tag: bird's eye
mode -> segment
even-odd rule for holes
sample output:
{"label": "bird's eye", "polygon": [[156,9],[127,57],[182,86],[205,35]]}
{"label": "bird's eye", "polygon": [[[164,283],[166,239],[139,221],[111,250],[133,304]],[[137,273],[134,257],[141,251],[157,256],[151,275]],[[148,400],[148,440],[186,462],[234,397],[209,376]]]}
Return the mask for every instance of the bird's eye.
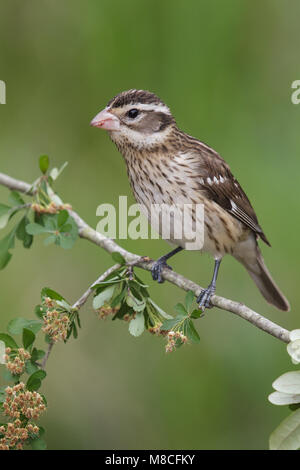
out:
{"label": "bird's eye", "polygon": [[139,113],[138,109],[134,108],[132,109],[131,109],[127,112],[127,116],[132,119],[136,118],[137,117]]}

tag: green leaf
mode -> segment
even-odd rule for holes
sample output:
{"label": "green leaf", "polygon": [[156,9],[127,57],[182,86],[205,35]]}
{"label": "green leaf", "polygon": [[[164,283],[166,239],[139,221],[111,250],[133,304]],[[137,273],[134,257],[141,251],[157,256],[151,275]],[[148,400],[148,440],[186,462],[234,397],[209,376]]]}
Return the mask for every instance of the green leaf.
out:
{"label": "green leaf", "polygon": [[27,349],[31,346],[35,339],[35,334],[30,330],[26,328],[23,328],[23,335],[22,339],[24,348]]}
{"label": "green leaf", "polygon": [[12,209],[12,207],[4,204],[0,203],[0,217],[4,214]]}
{"label": "green leaf", "polygon": [[33,241],[33,236],[27,233],[26,228],[26,226],[30,224],[29,220],[26,215],[21,219],[17,227],[16,234],[16,235],[19,240],[23,241],[23,244],[24,248],[30,248],[31,245]]}
{"label": "green leaf", "polygon": [[9,249],[14,248],[14,239],[17,227],[14,227],[12,231],[7,234],[0,242],[0,253],[3,253],[8,251]]}
{"label": "green leaf", "polygon": [[26,361],[25,368],[26,372],[28,375],[32,375],[34,373],[39,370],[39,367],[31,361]]}
{"label": "green leaf", "polygon": [[7,224],[9,220],[11,214],[12,208],[8,206],[1,204],[0,205],[0,229],[3,229]]}
{"label": "green leaf", "polygon": [[96,310],[100,308],[104,305],[104,303],[109,301],[112,297],[114,292],[115,286],[111,286],[102,291],[102,292],[94,297],[93,302],[93,308]]}
{"label": "green leaf", "polygon": [[13,206],[17,206],[25,204],[25,202],[23,198],[21,196],[19,192],[15,191],[11,191],[10,195],[9,196],[9,201],[12,205]]}
{"label": "green leaf", "polygon": [[56,301],[57,305],[58,305],[64,309],[69,312],[72,310],[72,306],[69,304],[64,300],[58,300]]}
{"label": "green leaf", "polygon": [[2,269],[7,265],[10,260],[12,255],[8,252],[11,248],[14,248],[14,240],[16,231],[16,227],[14,227],[11,232],[8,233],[0,242],[0,269]]}
{"label": "green leaf", "polygon": [[35,223],[30,223],[26,225],[26,232],[31,235],[38,235],[40,234],[49,232],[49,231],[45,226]]}
{"label": "green leaf", "polygon": [[124,280],[118,277],[116,277],[109,280],[103,281],[102,281],[92,286],[93,291],[94,290],[98,290],[99,288],[103,288],[100,290],[102,290],[108,286],[115,284],[117,284],[123,281]]}
{"label": "green leaf", "polygon": [[78,333],[77,328],[75,323],[73,323],[72,328],[73,336],[76,340],[78,336]]}
{"label": "green leaf", "polygon": [[200,309],[197,309],[193,310],[191,314],[190,313],[191,318],[196,319],[198,319],[202,314],[202,310]]}
{"label": "green leaf", "polygon": [[26,328],[30,330],[35,334],[40,330],[42,326],[42,322],[38,320],[29,320],[19,317],[10,321],[7,328],[8,332],[13,335],[16,334],[20,334],[23,332],[23,328]]}
{"label": "green leaf", "polygon": [[26,387],[29,391],[35,391],[39,389],[41,385],[41,381],[45,378],[47,374],[46,373],[44,370],[39,370],[35,372],[28,378],[27,382]]}
{"label": "green leaf", "polygon": [[166,319],[173,320],[173,318],[172,316],[168,314],[163,310],[150,298],[148,298],[148,302],[150,302],[157,311],[162,317]]}
{"label": "green leaf", "polygon": [[49,157],[46,155],[41,155],[39,159],[39,166],[42,173],[45,174],[47,172],[49,165]]}
{"label": "green leaf", "polygon": [[43,243],[44,243],[45,246],[47,246],[51,244],[56,242],[58,239],[58,237],[56,235],[52,234],[46,238]]}
{"label": "green leaf", "polygon": [[78,227],[76,223],[70,215],[67,220],[68,224],[60,228],[59,238],[58,243],[61,247],[65,249],[69,249],[72,248],[78,237]]}
{"label": "green leaf", "polygon": [[130,290],[132,295],[137,298],[140,302],[145,300],[142,295],[141,293],[141,289],[140,285],[133,280],[129,280],[128,282],[129,290]]}
{"label": "green leaf", "polygon": [[10,347],[12,349],[18,349],[18,346],[14,339],[9,335],[5,333],[0,333],[0,340],[1,340],[5,343],[6,347]]}
{"label": "green leaf", "polygon": [[189,291],[188,291],[185,298],[185,302],[186,310],[189,312],[193,303],[195,295],[194,294],[191,290]]}
{"label": "green leaf", "polygon": [[123,288],[121,292],[115,297],[111,303],[111,307],[114,308],[120,304],[125,296],[127,292],[127,289],[125,288]]}
{"label": "green leaf", "polygon": [[61,227],[60,228],[60,232],[61,234],[70,233],[72,229],[72,225],[70,224],[65,224]]}
{"label": "green leaf", "polygon": [[43,319],[43,315],[45,314],[47,310],[46,307],[40,306],[42,305],[37,305],[34,310],[35,315],[39,318],[42,319]]}
{"label": "green leaf", "polygon": [[[2,386],[4,387],[0,387],[0,403],[3,403],[4,402],[6,398],[6,394],[5,392],[6,386]],[[3,424],[2,422],[1,425]]]}
{"label": "green leaf", "polygon": [[5,369],[2,374],[2,376],[5,382],[12,382],[16,383],[19,382],[20,375],[16,375],[12,374],[11,373],[9,370]]}
{"label": "green leaf", "polygon": [[270,437],[270,441],[269,446],[270,450],[296,450],[300,448],[300,409],[293,412],[285,419],[282,422],[273,432]]}
{"label": "green leaf", "polygon": [[44,225],[48,232],[56,231],[58,229],[57,220],[57,214],[53,215],[54,214],[44,214],[42,218],[43,225]]}
{"label": "green leaf", "polygon": [[194,326],[194,325],[191,319],[188,318],[184,323],[184,334],[194,343],[198,343],[200,342],[200,338],[198,333]]}
{"label": "green leaf", "polygon": [[70,232],[66,232],[64,233],[60,233],[58,237],[58,243],[56,244],[60,245],[63,249],[71,249],[73,246],[75,242],[74,238],[71,236]]}
{"label": "green leaf", "polygon": [[164,331],[172,330],[174,327],[175,326],[182,321],[182,317],[176,317],[176,318],[168,320],[165,320],[162,325],[160,329]]}
{"label": "green leaf", "polygon": [[29,383],[28,381],[26,387],[29,391],[38,391],[42,384],[41,380],[36,378],[37,379],[31,379]]}
{"label": "green leaf", "polygon": [[80,317],[77,311],[75,314],[75,318],[77,322],[79,328],[81,328],[81,324]]}
{"label": "green leaf", "polygon": [[132,307],[134,311],[138,312],[142,312],[145,308],[146,304],[144,300],[141,301],[130,293],[127,296],[126,301],[128,306]]}
{"label": "green leaf", "polygon": [[37,350],[36,348],[33,348],[31,355],[31,361],[35,362],[36,361],[43,358],[45,355],[45,351],[41,350]]}
{"label": "green leaf", "polygon": [[131,335],[136,336],[136,337],[141,335],[145,329],[145,321],[143,313],[138,313],[135,318],[130,321],[129,326],[129,331]]}
{"label": "green leaf", "polygon": [[48,288],[49,287],[44,287],[41,292],[41,296],[42,300],[44,297],[49,297],[52,299],[62,301],[64,300],[65,301],[64,297],[63,297],[58,293],[52,289]]}
{"label": "green leaf", "polygon": [[[65,224],[69,217],[69,213],[65,210],[61,210],[58,214],[57,219],[58,227],[62,227]],[[72,226],[71,227],[72,229]]]}
{"label": "green leaf", "polygon": [[12,256],[13,255],[8,252],[4,252],[6,253],[0,253],[0,270],[4,269],[10,260]]}
{"label": "green leaf", "polygon": [[117,263],[118,263],[122,265],[126,263],[126,261],[122,255],[118,252],[113,252],[112,255],[113,260]]}
{"label": "green leaf", "polygon": [[175,310],[178,314],[179,315],[183,317],[187,316],[188,314],[188,313],[186,309],[183,305],[184,304],[178,303],[174,308]]}

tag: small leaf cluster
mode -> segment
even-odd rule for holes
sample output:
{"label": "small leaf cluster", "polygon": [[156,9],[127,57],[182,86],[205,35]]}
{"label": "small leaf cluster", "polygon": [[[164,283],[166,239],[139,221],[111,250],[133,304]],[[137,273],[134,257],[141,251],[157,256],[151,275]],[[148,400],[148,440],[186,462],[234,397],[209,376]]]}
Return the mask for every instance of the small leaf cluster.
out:
{"label": "small leaf cluster", "polygon": [[199,335],[193,323],[193,319],[198,319],[202,313],[200,309],[193,309],[193,304],[195,295],[192,291],[188,291],[186,295],[184,304],[179,303],[175,306],[175,310],[177,313],[176,317],[165,321],[160,329],[168,332],[168,342],[166,348],[166,352],[172,352],[189,340],[194,343],[199,343],[200,339]]}
{"label": "small leaf cluster", "polygon": [[44,155],[40,157],[39,164],[42,175],[32,185],[31,190],[32,194],[30,203],[25,201],[18,191],[11,191],[9,198],[8,204],[0,204],[0,230],[4,229],[13,220],[18,219],[9,231],[0,241],[0,269],[4,269],[10,260],[12,256],[11,250],[15,247],[16,240],[20,240],[25,248],[30,248],[36,235],[44,234],[48,235],[45,241],[46,246],[53,243],[67,249],[72,248],[78,236],[78,228],[74,220],[67,211],[71,206],[63,203],[53,189],[54,182],[65,168],[65,163],[59,171],[56,167],[49,171],[49,158]]}
{"label": "small leaf cluster", "polygon": [[42,330],[46,334],[45,339],[48,343],[54,343],[61,340],[66,342],[72,334],[74,338],[78,338],[78,329],[81,325],[78,311],[72,307],[62,295],[52,289],[46,287],[41,290],[41,304],[36,306],[35,311],[36,315],[43,321],[43,326]]}
{"label": "small leaf cluster", "polygon": [[111,314],[112,320],[121,319],[129,322],[129,332],[134,336],[139,336],[146,330],[154,334],[168,337],[167,351],[174,350],[188,340],[198,344],[200,339],[192,320],[200,317],[201,311],[192,308],[194,296],[192,291],[188,292],[185,299],[185,304],[177,304],[175,308],[177,315],[175,318],[163,311],[150,297],[147,287],[137,275],[131,266],[127,266],[125,261],[120,253],[113,253],[113,259],[121,265],[103,281],[93,286],[94,291],[93,307],[98,313],[101,318],[105,318]]}
{"label": "small leaf cluster", "polygon": [[25,204],[25,201],[17,191],[11,191],[9,198],[9,205],[5,204],[0,204],[0,230],[4,229],[17,213],[22,215],[10,231],[0,240],[0,269],[4,269],[10,260],[12,256],[11,250],[15,247],[15,243],[16,239],[22,241],[24,248],[30,248],[33,241],[33,236],[26,231],[26,227],[30,222],[29,216],[30,204]]}
{"label": "small leaf cluster", "polygon": [[94,291],[93,308],[99,313],[100,319],[112,314],[112,320],[118,319],[128,321],[130,334],[134,336],[139,336],[146,330],[153,332],[159,332],[163,321],[172,317],[158,307],[150,297],[147,287],[143,282],[136,274],[131,266],[127,266],[125,261],[120,253],[113,253],[113,259],[118,262],[121,266],[108,276],[104,281],[100,282],[93,286]]}

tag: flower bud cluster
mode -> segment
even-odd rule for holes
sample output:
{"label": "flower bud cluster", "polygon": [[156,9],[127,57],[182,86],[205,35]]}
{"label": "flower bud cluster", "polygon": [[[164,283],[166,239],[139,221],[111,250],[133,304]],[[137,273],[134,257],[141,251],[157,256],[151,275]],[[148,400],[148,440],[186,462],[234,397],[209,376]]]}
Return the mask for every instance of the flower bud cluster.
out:
{"label": "flower bud cluster", "polygon": [[9,371],[14,375],[19,375],[23,373],[25,369],[25,361],[30,359],[31,357],[30,353],[24,349],[22,348],[12,350],[12,349],[8,347],[5,349],[5,353],[6,353],[4,357],[6,362],[6,366]]}
{"label": "flower bud cluster", "polygon": [[38,392],[34,391],[33,392],[26,390],[25,384],[22,382],[12,387],[8,387],[5,389],[6,397],[3,406],[3,411],[5,415],[10,417],[13,421],[1,426],[0,427],[0,450],[23,449],[23,446],[26,440],[33,435],[38,435],[39,431],[39,427],[33,422],[29,422],[30,420],[39,418],[42,412],[47,410],[42,397]]}
{"label": "flower bud cluster", "polygon": [[59,312],[57,309],[53,308],[48,310],[44,316],[44,325],[42,329],[44,333],[48,334],[53,342],[64,341],[67,339],[68,330],[70,325],[70,320],[68,315],[64,312]]}
{"label": "flower bud cluster", "polygon": [[178,345],[184,344],[187,342],[187,338],[184,334],[179,331],[169,331],[167,336],[168,340],[166,347],[166,352],[172,352],[176,350],[176,347],[178,347]]}
{"label": "flower bud cluster", "polygon": [[159,336],[160,335],[165,335],[167,332],[165,330],[161,330],[162,322],[158,322],[153,326],[148,329],[148,331],[152,334]]}
{"label": "flower bud cluster", "polygon": [[39,214],[43,214],[47,213],[50,214],[55,214],[61,210],[72,210],[72,205],[68,204],[57,205],[55,202],[51,201],[48,205],[44,205],[36,203],[33,203],[31,206],[32,210]]}
{"label": "flower bud cluster", "polygon": [[119,309],[119,307],[112,308],[108,303],[105,303],[102,307],[97,310],[98,315],[100,319],[106,319],[109,315],[113,315],[117,313]]}

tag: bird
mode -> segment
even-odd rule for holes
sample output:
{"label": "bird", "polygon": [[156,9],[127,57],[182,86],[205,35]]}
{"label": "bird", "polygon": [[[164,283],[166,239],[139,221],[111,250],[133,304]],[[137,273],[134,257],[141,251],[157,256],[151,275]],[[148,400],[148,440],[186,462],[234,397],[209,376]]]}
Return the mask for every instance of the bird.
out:
{"label": "bird", "polygon": [[[250,201],[223,158],[212,148],[181,130],[167,105],[156,94],[145,90],[132,89],[118,94],[109,101],[106,107],[91,120],[91,126],[106,130],[125,160],[127,172],[133,193],[138,203],[146,209],[149,220],[161,234],[162,225],[158,215],[154,223],[149,216],[152,205],[166,204],[179,206],[178,212],[173,215],[173,230],[168,240],[175,248],[155,261],[151,268],[152,278],[160,283],[164,281],[162,272],[164,268],[172,269],[167,263],[168,258],[187,248],[187,237],[178,238],[174,237],[174,227],[184,223],[182,212],[183,205],[190,203],[193,208],[198,204],[202,204],[204,208],[203,229],[204,227],[203,241],[199,251],[209,253],[214,259],[214,269],[211,281],[206,289],[202,289],[197,299],[198,307],[203,310],[212,307],[211,300],[216,291],[216,283],[221,261],[226,254],[231,255],[244,266],[267,302],[283,311],[289,311],[290,307],[289,303],[272,278],[266,266],[258,243],[259,239],[271,246],[260,224]],[[190,212],[195,224],[195,209]]]}

